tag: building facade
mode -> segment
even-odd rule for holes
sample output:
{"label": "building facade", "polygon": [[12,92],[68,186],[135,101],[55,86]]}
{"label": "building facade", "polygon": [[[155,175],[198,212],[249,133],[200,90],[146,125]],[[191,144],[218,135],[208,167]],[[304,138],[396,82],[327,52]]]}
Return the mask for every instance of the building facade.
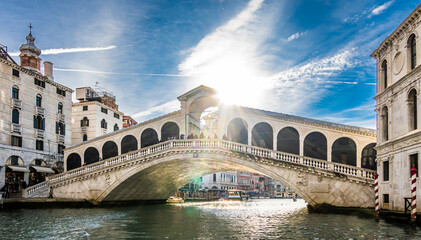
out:
{"label": "building facade", "polygon": [[123,128],[125,128],[138,124],[131,116],[123,116]]}
{"label": "building facade", "polygon": [[80,101],[72,104],[72,144],[76,144],[123,128],[123,118],[124,114],[118,110],[118,106],[115,101],[115,97],[110,92],[98,87],[93,88],[91,87],[76,88],[76,99]]}
{"label": "building facade", "polygon": [[[377,117],[377,169],[379,176],[379,186],[380,208],[401,211],[405,211],[405,198],[411,198],[411,168],[416,168],[419,172],[419,156],[421,149],[421,134],[419,116],[421,77],[421,44],[419,36],[421,32],[421,4],[390,34],[371,55],[377,62],[377,93],[375,97]],[[421,186],[417,180],[417,187],[419,190]],[[419,199],[421,195],[417,193]]]}
{"label": "building facade", "polygon": [[202,176],[200,179],[200,186],[202,189],[211,190],[227,190],[236,189],[237,187],[237,172],[235,171],[228,171],[224,172],[219,172]]}
{"label": "building facade", "polygon": [[71,121],[72,90],[65,86],[54,81],[52,62],[44,62],[45,75],[40,73],[41,60],[40,56],[41,50],[35,46],[35,39],[30,32],[26,39],[28,43],[20,45],[20,65],[15,62],[7,53],[6,47],[0,46],[0,138],[0,190],[8,182],[22,182],[31,185],[43,180],[46,175],[63,171],[63,149],[71,144],[71,129],[66,127]]}

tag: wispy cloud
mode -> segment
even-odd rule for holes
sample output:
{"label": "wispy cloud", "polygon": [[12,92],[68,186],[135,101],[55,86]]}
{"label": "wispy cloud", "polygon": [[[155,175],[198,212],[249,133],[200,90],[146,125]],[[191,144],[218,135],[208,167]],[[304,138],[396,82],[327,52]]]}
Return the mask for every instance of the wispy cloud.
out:
{"label": "wispy cloud", "polygon": [[288,37],[287,41],[291,41],[297,39],[306,35],[308,33],[306,32],[298,32],[294,34],[289,37]]}
{"label": "wispy cloud", "polygon": [[[118,46],[112,45],[104,47],[96,47],[76,48],[67,48],[49,49],[41,50],[42,55],[51,55],[67,53],[86,52],[97,51],[101,51],[110,50],[115,48]],[[8,54],[11,56],[19,56],[20,52],[12,52]]]}
{"label": "wispy cloud", "polygon": [[370,17],[372,17],[374,15],[378,15],[382,13],[382,12],[388,8],[393,4],[394,0],[392,0],[387,2],[382,5],[378,6],[379,7],[374,8],[369,16]]}
{"label": "wispy cloud", "polygon": [[69,68],[60,68],[54,67],[54,71],[75,72],[89,73],[96,74],[116,75],[130,75],[149,76],[153,76],[172,77],[186,77],[190,75],[174,74],[152,73],[137,73],[117,72],[100,71],[96,70],[81,69]]}
{"label": "wispy cloud", "polygon": [[155,116],[164,114],[172,112],[180,109],[180,104],[178,100],[172,100],[174,101],[166,102],[166,103],[155,106],[144,111],[139,112],[132,115],[132,117],[141,122],[151,118],[149,117],[151,116]]}

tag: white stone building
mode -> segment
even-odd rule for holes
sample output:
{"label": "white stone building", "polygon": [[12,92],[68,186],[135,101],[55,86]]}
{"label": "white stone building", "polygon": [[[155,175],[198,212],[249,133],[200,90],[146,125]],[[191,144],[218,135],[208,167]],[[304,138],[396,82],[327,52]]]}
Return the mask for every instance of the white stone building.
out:
{"label": "white stone building", "polygon": [[63,171],[63,149],[71,144],[71,129],[65,127],[71,120],[71,97],[73,90],[54,81],[52,63],[44,62],[45,76],[40,71],[41,60],[39,56],[42,52],[34,44],[34,39],[31,33],[26,37],[27,43],[20,46],[20,65],[15,62],[8,54],[5,46],[0,45],[0,176],[0,189],[5,185],[6,180],[17,181],[24,179],[27,184],[34,184],[38,181],[42,181],[46,174]]}
{"label": "white stone building", "polygon": [[202,189],[215,190],[225,190],[236,189],[237,187],[237,171],[226,171],[224,172],[219,172],[211,174],[206,175],[201,177],[201,181],[200,185]]}
{"label": "white stone building", "polygon": [[108,91],[106,91],[98,87],[94,88],[88,87],[76,88],[76,98],[80,102],[72,104],[72,144],[76,144],[117,130],[122,129],[124,114],[118,110],[118,106],[115,102],[115,97]]}
{"label": "white stone building", "polygon": [[[412,167],[419,169],[419,156],[421,149],[421,134],[418,108],[420,101],[419,95],[421,84],[421,45],[419,39],[421,32],[421,5],[419,5],[380,45],[371,55],[377,60],[377,93],[375,97],[377,103],[376,107],[377,117],[377,169],[379,176],[380,208],[401,211],[405,210],[405,198],[411,197],[410,172]],[[419,190],[421,186],[418,180],[417,185],[418,193],[416,199],[420,199],[421,195]]]}

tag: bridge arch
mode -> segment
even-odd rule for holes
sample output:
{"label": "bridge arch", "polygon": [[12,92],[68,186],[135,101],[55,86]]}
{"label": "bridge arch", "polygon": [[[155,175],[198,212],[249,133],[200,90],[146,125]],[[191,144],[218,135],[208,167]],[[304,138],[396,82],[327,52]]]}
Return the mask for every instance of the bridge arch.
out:
{"label": "bridge arch", "polygon": [[66,166],[66,171],[72,170],[78,168],[82,166],[82,161],[80,155],[77,153],[72,153],[67,157]]}
{"label": "bridge arch", "polygon": [[141,138],[140,142],[141,144],[141,148],[147,147],[155,144],[159,142],[159,140],[157,132],[152,128],[148,128],[144,130],[143,130],[141,134]]}
{"label": "bridge arch", "polygon": [[178,124],[174,122],[166,122],[161,128],[161,140],[164,141],[172,139],[178,139],[180,135],[180,130]]}
{"label": "bridge arch", "polygon": [[138,142],[136,138],[132,135],[126,135],[121,141],[121,154],[128,153],[126,152],[134,151],[138,149]]}
{"label": "bridge arch", "polygon": [[349,165],[354,166],[356,166],[356,146],[355,142],[351,139],[347,137],[342,137],[334,141],[332,148],[332,152],[331,156],[332,158],[332,162],[335,162]]}
{"label": "bridge arch", "polygon": [[273,149],[273,129],[271,125],[265,122],[258,122],[252,129],[252,146],[256,146],[269,149]]}
{"label": "bridge arch", "polygon": [[113,141],[110,140],[110,141],[105,142],[102,147],[102,157],[104,160],[110,158],[115,157],[119,155],[118,152],[118,148],[117,144]]}
{"label": "bridge arch", "polygon": [[374,148],[376,145],[376,143],[370,143],[363,148],[361,155],[361,167],[373,170],[376,170],[376,161],[377,152]]}
{"label": "bridge arch", "polygon": [[227,127],[227,133],[226,137],[231,141],[243,144],[248,144],[248,125],[246,121],[244,119],[240,118],[233,118],[229,123]]}
{"label": "bridge arch", "polygon": [[86,149],[84,153],[84,163],[87,164],[91,164],[99,161],[99,154],[98,150],[94,147],[90,147]]}
{"label": "bridge arch", "polygon": [[304,144],[304,156],[320,159],[325,160],[327,160],[327,139],[324,134],[323,134],[319,132],[311,132],[305,137]]}
{"label": "bridge arch", "polygon": [[277,151],[285,152],[298,155],[300,154],[300,144],[299,133],[295,128],[291,127],[285,127],[279,131],[277,135]]}

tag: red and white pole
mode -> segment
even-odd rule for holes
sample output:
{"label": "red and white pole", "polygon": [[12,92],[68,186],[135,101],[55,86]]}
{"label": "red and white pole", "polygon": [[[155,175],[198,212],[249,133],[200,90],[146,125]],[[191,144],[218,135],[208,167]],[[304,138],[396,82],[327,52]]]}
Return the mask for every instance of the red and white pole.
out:
{"label": "red and white pole", "polygon": [[375,210],[378,215],[379,213],[379,200],[378,179],[378,173],[376,172],[374,176],[375,176],[374,190],[375,194]]}
{"label": "red and white pole", "polygon": [[411,222],[415,222],[416,218],[416,175],[417,171],[416,168],[412,168],[411,171],[411,189],[412,193],[411,210]]}

